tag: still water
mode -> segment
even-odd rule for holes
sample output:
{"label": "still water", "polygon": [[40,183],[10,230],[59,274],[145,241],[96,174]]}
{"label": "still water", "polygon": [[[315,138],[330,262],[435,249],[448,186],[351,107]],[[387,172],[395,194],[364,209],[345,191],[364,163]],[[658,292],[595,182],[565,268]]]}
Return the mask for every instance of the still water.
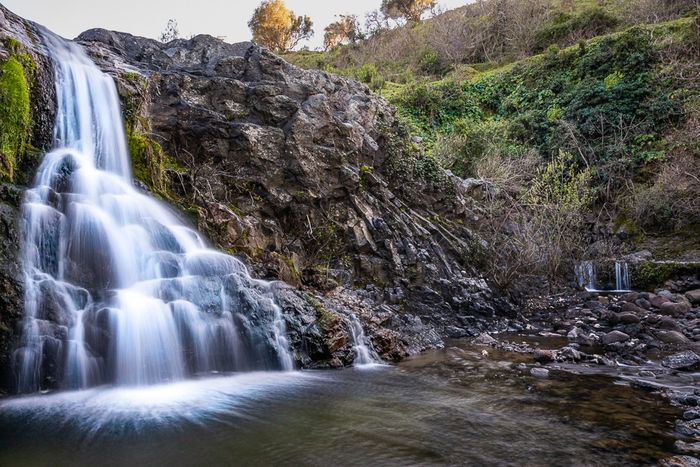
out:
{"label": "still water", "polygon": [[648,464],[668,454],[674,442],[670,435],[677,412],[657,397],[602,376],[582,376],[552,371],[549,379],[537,379],[515,368],[515,364],[528,358],[489,350],[487,356],[466,344],[412,358],[397,366],[368,366],[337,371],[243,373],[142,388],[101,388],[0,400],[0,465],[130,465],[407,465],[609,465]]}

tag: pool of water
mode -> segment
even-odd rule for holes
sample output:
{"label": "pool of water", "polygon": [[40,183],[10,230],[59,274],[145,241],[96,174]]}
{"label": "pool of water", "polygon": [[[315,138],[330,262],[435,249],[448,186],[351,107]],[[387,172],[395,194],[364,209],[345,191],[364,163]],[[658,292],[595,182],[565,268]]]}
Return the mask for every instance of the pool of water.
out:
{"label": "pool of water", "polygon": [[678,412],[656,397],[607,376],[581,375],[552,371],[549,379],[537,379],[513,366],[529,357],[488,350],[488,356],[466,344],[412,358],[397,366],[375,366],[332,371],[227,375],[166,385],[141,388],[103,388],[0,400],[0,465],[244,465],[259,464],[290,465],[407,464],[434,465],[457,464],[484,465],[615,465],[650,463],[669,454],[674,440],[670,435]]}

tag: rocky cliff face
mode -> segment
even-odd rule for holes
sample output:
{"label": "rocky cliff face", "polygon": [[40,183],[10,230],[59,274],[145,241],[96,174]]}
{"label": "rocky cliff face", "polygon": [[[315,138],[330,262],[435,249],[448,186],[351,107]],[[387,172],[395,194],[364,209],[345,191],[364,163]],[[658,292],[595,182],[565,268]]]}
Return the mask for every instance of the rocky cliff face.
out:
{"label": "rocky cliff face", "polygon": [[15,15],[0,5],[0,388],[4,387],[11,365],[12,353],[18,338],[18,331],[23,309],[23,279],[20,267],[19,209],[24,188],[30,182],[42,152],[50,147],[55,113],[55,96],[52,65],[42,52],[35,25]]}
{"label": "rocky cliff face", "polygon": [[[442,344],[442,337],[472,335],[497,320],[497,312],[506,308],[480,276],[474,264],[481,242],[467,228],[474,215],[457,179],[439,169],[402,128],[387,102],[359,83],[327,73],[301,70],[252,43],[228,44],[205,35],[166,43],[99,29],[87,31],[77,38],[101,67],[117,79],[135,174],[139,186],[171,204],[222,248],[245,259],[258,277],[282,280],[275,292],[283,310],[298,363],[311,368],[351,364],[353,355],[348,323],[350,313],[359,317],[380,356],[391,361]],[[38,64],[36,75],[30,76],[32,116],[31,142],[34,148],[45,149],[49,144],[55,109],[50,61],[42,54],[37,27],[3,9],[2,35],[20,41],[22,49]],[[8,291],[2,315],[2,353],[6,359],[21,306],[21,282],[17,265],[17,213],[22,188],[13,185],[2,191],[12,203],[2,207],[5,245],[0,261],[7,270],[0,282]],[[16,181],[31,179],[37,157],[18,168]]]}

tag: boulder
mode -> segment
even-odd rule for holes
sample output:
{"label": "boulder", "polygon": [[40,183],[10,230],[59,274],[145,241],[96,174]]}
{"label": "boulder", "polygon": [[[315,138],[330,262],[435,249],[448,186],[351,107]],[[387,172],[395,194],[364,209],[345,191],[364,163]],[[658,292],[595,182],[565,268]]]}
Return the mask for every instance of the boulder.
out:
{"label": "boulder", "polygon": [[677,331],[671,330],[665,331],[659,331],[656,336],[658,340],[667,344],[677,345],[687,343],[688,339],[681,333]]}
{"label": "boulder", "polygon": [[700,305],[700,289],[695,289],[697,290],[692,290],[685,293],[685,296],[691,304],[696,305]]}
{"label": "boulder", "polygon": [[688,312],[691,309],[688,303],[682,302],[677,303],[669,301],[670,302],[663,303],[659,308],[661,313],[666,315],[675,316],[681,316]]}
{"label": "boulder", "polygon": [[624,313],[620,313],[616,316],[618,317],[618,321],[623,324],[635,324],[640,322],[641,318],[636,314],[632,312],[622,312]]}
{"label": "boulder", "polygon": [[548,370],[544,368],[539,368],[535,367],[537,368],[532,368],[530,371],[531,375],[540,378],[544,379],[549,377],[549,370]]}
{"label": "boulder", "polygon": [[614,344],[615,343],[624,342],[630,339],[629,335],[625,333],[620,331],[614,330],[604,335],[601,339],[602,343],[606,345]]}
{"label": "boulder", "polygon": [[551,362],[555,360],[556,352],[551,350],[535,349],[533,356],[534,360],[540,363],[547,363]]}
{"label": "boulder", "polygon": [[649,302],[650,300],[651,305],[657,308],[660,308],[662,304],[669,302],[670,300],[669,298],[664,296],[658,295],[653,295],[654,296],[651,296]]}
{"label": "boulder", "polygon": [[664,358],[662,361],[663,366],[676,370],[692,371],[700,367],[700,357],[694,351],[686,351],[677,353]]}
{"label": "boulder", "polygon": [[682,327],[672,318],[668,316],[665,316],[660,319],[656,325],[660,329],[674,331],[678,332],[682,332]]}
{"label": "boulder", "polygon": [[475,338],[473,342],[477,344],[484,345],[489,345],[493,344],[497,342],[494,338],[487,333],[482,333],[477,337]]}

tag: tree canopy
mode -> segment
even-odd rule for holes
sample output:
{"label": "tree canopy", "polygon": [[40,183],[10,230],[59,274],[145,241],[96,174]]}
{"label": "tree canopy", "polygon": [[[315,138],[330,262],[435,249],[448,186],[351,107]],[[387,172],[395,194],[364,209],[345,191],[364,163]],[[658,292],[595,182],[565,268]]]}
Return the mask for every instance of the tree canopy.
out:
{"label": "tree canopy", "polygon": [[283,0],[265,0],[255,10],[248,24],[252,32],[254,41],[276,52],[288,51],[297,45],[300,41],[313,35],[312,22],[309,16],[296,16],[294,12],[287,8]]}
{"label": "tree canopy", "polygon": [[361,32],[357,16],[353,15],[339,15],[339,19],[324,28],[324,47],[328,49],[345,41],[352,43],[356,42],[359,39],[361,39]]}
{"label": "tree canopy", "polygon": [[416,22],[420,21],[423,14],[427,11],[432,9],[437,6],[437,0],[382,0],[381,11],[388,17],[394,19],[402,18],[408,21]]}

